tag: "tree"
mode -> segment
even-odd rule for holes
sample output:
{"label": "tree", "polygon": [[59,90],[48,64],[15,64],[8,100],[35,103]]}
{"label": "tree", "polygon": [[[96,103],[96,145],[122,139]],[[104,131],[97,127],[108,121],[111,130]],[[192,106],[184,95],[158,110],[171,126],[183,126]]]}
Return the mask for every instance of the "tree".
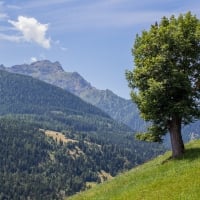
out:
{"label": "tree", "polygon": [[135,41],[132,51],[134,58],[135,66],[132,71],[126,71],[126,75],[131,91],[131,96],[133,100],[137,105],[141,113],[141,115],[146,121],[150,121],[151,126],[150,126],[145,134],[137,134],[137,138],[144,140],[158,141],[162,141],[162,136],[169,132],[170,134],[172,149],[172,157],[180,157],[184,152],[184,144],[182,139],[181,130],[182,125],[188,124],[199,118],[200,114],[200,40],[200,20],[196,18],[197,17],[189,12],[183,15],[181,13],[177,18],[173,15],[169,18],[163,17],[159,23],[152,25],[149,31],[143,31],[141,35],[137,35]]}

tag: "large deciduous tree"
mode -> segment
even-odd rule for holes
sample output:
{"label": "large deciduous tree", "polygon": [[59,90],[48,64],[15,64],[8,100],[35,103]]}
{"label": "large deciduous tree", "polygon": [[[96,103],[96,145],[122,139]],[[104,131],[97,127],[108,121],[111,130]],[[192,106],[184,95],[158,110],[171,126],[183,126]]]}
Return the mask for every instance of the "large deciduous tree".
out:
{"label": "large deciduous tree", "polygon": [[132,71],[127,71],[126,75],[131,91],[131,96],[133,100],[138,106],[142,117],[146,120],[151,122],[151,125],[145,134],[136,134],[139,139],[155,141],[161,141],[163,135],[169,132],[170,134],[172,149],[172,157],[180,157],[184,152],[184,144],[182,139],[181,130],[182,125],[191,123],[191,122],[200,117],[200,20],[189,12],[183,15],[182,14],[177,17],[173,16],[169,18],[163,17],[160,22],[152,25],[149,31],[143,31],[141,35],[137,35],[135,41],[132,51],[134,58],[135,66]]}

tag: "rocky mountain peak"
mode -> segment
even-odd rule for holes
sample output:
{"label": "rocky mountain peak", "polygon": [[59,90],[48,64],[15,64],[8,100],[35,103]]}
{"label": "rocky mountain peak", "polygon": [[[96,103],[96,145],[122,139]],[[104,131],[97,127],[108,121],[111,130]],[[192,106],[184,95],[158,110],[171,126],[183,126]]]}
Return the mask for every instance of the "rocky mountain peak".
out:
{"label": "rocky mountain peak", "polygon": [[64,71],[61,65],[58,61],[54,62],[52,62],[48,60],[40,60],[42,61],[37,61],[33,63],[30,64],[30,67],[33,67],[42,72],[51,73],[57,72],[59,71],[63,71],[64,73]]}
{"label": "rocky mountain peak", "polygon": [[40,60],[42,61],[37,61],[30,64],[30,65],[28,64],[16,65],[13,66],[8,70],[16,73],[28,74],[27,75],[38,73],[42,75],[46,74],[50,74],[58,72],[64,72],[64,71],[60,63],[56,61],[57,62],[52,62],[48,60]]}

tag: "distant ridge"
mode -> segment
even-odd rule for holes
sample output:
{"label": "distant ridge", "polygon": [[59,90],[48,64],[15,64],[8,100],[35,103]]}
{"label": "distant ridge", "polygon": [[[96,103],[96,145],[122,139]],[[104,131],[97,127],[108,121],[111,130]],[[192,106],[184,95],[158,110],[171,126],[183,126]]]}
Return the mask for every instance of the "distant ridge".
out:
{"label": "distant ridge", "polygon": [[[105,112],[109,115],[114,119],[127,125],[133,130],[137,132],[145,131],[147,124],[140,116],[136,104],[129,100],[120,97],[109,90],[99,90],[93,86],[87,81],[77,72],[65,72],[62,66],[58,61],[54,62],[47,60],[42,60],[29,64],[15,65],[11,67],[5,67],[4,65],[0,65],[0,69],[7,70],[7,71],[22,74],[31,76],[38,79],[54,85],[64,89],[74,94],[82,99],[87,102],[99,108]],[[187,133],[182,136],[186,141],[190,140],[190,136],[192,133],[199,134],[198,130],[200,129],[200,121],[196,122],[183,128],[183,133]]]}
{"label": "distant ridge", "polygon": [[94,87],[87,81],[77,72],[65,72],[60,63],[58,62],[52,62],[48,60],[42,60],[29,64],[15,65],[6,69],[7,71],[22,74],[28,75],[34,77],[51,84],[55,85],[64,89],[80,97],[85,101],[90,103],[98,107],[108,114],[114,119],[127,125],[133,129],[139,131],[144,130],[146,123],[139,117],[139,113],[137,108],[135,104],[131,100],[127,100],[118,96],[109,90],[99,90]]}

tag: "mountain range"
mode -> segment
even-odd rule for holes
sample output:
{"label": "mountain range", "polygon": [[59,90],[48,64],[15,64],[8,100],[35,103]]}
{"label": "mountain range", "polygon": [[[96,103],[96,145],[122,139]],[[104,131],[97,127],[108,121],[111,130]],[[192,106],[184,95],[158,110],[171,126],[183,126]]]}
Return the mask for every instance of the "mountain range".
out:
{"label": "mountain range", "polygon": [[[0,65],[0,69],[2,69],[13,73],[17,73],[31,76],[38,79],[54,85],[59,87],[74,94],[82,99],[87,102],[101,109],[102,110],[114,119],[125,124],[130,127],[133,131],[138,132],[144,131],[148,125],[139,115],[139,111],[135,103],[130,100],[125,99],[115,94],[109,89],[103,90],[98,89],[93,86],[87,81],[77,72],[66,72],[58,61],[54,62],[47,60],[42,60],[30,64],[26,64],[16,65],[9,67],[5,67],[4,65]],[[199,137],[200,122],[199,120],[189,125],[183,127],[183,139],[186,141],[190,140],[193,136]],[[168,147],[170,143],[168,136],[165,139],[165,143]]]}
{"label": "mountain range", "polygon": [[42,60],[44,61],[39,61],[29,64],[15,65],[11,67],[5,67],[1,64],[0,69],[6,70],[10,72],[28,75],[46,82],[55,85],[68,91],[78,96],[85,101],[99,108],[104,111],[108,114],[114,119],[127,125],[133,129],[139,131],[144,130],[146,124],[139,116],[139,112],[135,104],[130,100],[125,99],[118,96],[111,91],[107,89],[108,90],[99,90],[91,85],[91,84],[82,77],[79,73],[75,72],[65,72],[60,63],[58,62],[52,62],[48,60]]}

